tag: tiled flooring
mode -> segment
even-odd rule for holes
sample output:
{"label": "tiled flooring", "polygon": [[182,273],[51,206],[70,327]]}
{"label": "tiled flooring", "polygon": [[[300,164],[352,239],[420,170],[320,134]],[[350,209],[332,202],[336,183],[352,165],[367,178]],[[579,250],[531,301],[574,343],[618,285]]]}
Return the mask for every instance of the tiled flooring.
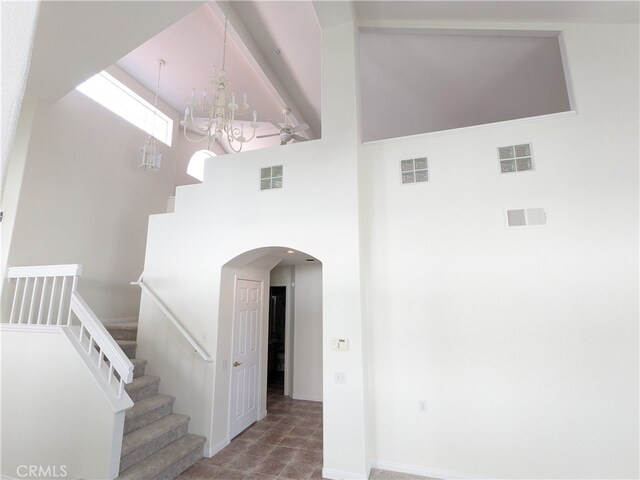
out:
{"label": "tiled flooring", "polygon": [[321,479],[323,443],[322,414],[322,403],[316,402],[293,400],[282,395],[281,390],[269,389],[267,395],[268,416],[254,424],[237,437],[233,439],[229,445],[212,458],[204,458],[176,478],[180,480],[204,480],[215,479],[230,480]]}

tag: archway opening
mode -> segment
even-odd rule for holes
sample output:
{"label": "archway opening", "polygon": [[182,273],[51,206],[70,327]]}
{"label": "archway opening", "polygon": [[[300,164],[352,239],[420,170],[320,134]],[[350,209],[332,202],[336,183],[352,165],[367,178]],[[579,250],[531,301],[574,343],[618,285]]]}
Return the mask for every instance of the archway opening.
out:
{"label": "archway opening", "polygon": [[[278,446],[290,449],[289,453],[322,457],[322,262],[311,254],[286,246],[272,246],[246,251],[224,264],[221,275],[220,310],[217,344],[217,362],[221,367],[216,378],[216,410],[220,416],[227,411],[227,437],[232,443],[250,438],[255,444],[255,453],[278,440]],[[268,385],[270,374],[273,380],[282,380]],[[295,424],[301,421],[305,426]]]}

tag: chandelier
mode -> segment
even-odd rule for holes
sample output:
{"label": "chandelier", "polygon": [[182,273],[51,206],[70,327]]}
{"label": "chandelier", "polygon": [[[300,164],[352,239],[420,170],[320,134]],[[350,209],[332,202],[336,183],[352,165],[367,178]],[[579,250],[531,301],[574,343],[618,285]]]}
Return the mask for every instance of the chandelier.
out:
{"label": "chandelier", "polygon": [[[253,131],[249,137],[245,136],[243,123],[238,127],[233,124],[236,118],[245,114],[249,109],[246,92],[242,96],[242,101],[237,101],[235,92],[228,94],[229,81],[227,78],[225,69],[227,30],[227,19],[225,16],[223,49],[222,58],[222,69],[216,72],[215,65],[209,82],[213,85],[214,97],[212,102],[208,101],[207,89],[204,90],[200,99],[196,98],[196,89],[192,89],[191,100],[184,111],[184,118],[180,123],[183,127],[184,137],[189,141],[194,143],[207,139],[208,145],[208,150],[212,150],[214,142],[225,138],[233,152],[240,152],[244,144],[255,138],[257,124],[257,112],[253,110],[253,121],[249,123]],[[193,140],[187,133],[188,129],[198,133],[202,136]],[[226,102],[230,96],[230,103]]]}
{"label": "chandelier", "polygon": [[162,154],[159,147],[158,141],[155,137],[155,133],[157,112],[158,95],[160,84],[160,75],[162,66],[165,65],[165,61],[161,59],[157,60],[158,68],[158,72],[155,96],[153,121],[152,132],[141,149],[142,155],[142,162],[138,167],[147,170],[159,170],[161,165],[161,156]]}

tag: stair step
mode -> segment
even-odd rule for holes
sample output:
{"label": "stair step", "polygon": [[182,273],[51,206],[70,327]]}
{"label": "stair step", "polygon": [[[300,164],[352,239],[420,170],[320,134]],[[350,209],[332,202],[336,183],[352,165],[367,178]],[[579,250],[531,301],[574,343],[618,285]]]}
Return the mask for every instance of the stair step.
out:
{"label": "stair step", "polygon": [[106,329],[111,335],[115,340],[131,340],[135,341],[137,337],[137,331],[138,329],[137,324],[120,324],[106,325]]}
{"label": "stair step", "polygon": [[125,390],[132,400],[135,402],[158,394],[160,378],[155,376],[142,375],[144,376],[135,377],[131,383],[125,385]]}
{"label": "stair step", "polygon": [[144,459],[155,453],[186,434],[190,417],[184,415],[172,414],[128,434],[123,437],[120,467],[120,471],[124,471]]}
{"label": "stair step", "polygon": [[145,375],[145,370],[147,362],[146,360],[142,359],[133,358],[131,361],[134,366],[133,376],[134,378],[139,377]]}
{"label": "stair step", "polygon": [[168,395],[158,394],[135,402],[133,406],[125,412],[125,416],[124,433],[125,435],[133,431],[146,426],[172,413],[175,397]]}
{"label": "stair step", "polygon": [[205,442],[205,438],[191,434],[187,434],[127,470],[122,472],[118,478],[120,480],[167,480],[172,479],[192,465],[199,459],[202,458],[203,446]]}
{"label": "stair step", "polygon": [[137,345],[137,342],[132,340],[116,340],[116,342],[120,347],[128,358],[132,359],[135,358],[136,349]]}

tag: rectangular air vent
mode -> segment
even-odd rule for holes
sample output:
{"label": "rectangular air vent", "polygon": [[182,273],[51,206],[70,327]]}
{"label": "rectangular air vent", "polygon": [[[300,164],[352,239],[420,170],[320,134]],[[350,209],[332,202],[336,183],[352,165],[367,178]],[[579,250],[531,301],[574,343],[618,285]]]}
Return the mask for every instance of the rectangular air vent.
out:
{"label": "rectangular air vent", "polygon": [[498,148],[498,156],[500,163],[500,167],[501,173],[508,173],[525,171],[529,171],[533,170],[533,159],[531,151],[531,143],[527,144],[523,144],[501,147]]}
{"label": "rectangular air vent", "polygon": [[282,165],[278,166],[266,167],[260,169],[260,189],[264,190],[282,188],[283,182],[283,166]]}
{"label": "rectangular air vent", "polygon": [[422,182],[427,182],[429,179],[427,157],[422,157],[420,158],[401,160],[400,164],[401,170],[401,180],[403,184],[406,184]]}
{"label": "rectangular air vent", "polygon": [[546,225],[547,221],[546,213],[544,208],[532,208],[528,209],[518,209],[506,210],[506,217],[508,227],[531,226],[535,226]]}

